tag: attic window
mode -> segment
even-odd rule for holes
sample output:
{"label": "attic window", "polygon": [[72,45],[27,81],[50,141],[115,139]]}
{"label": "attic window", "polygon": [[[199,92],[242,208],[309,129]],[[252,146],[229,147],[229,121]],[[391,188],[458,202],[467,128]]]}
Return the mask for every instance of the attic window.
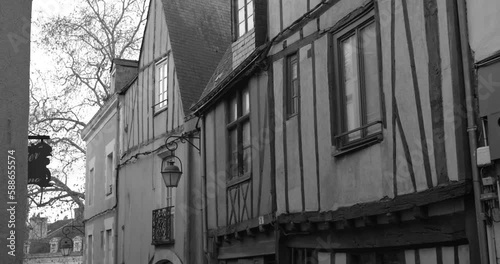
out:
{"label": "attic window", "polygon": [[236,34],[235,34],[238,38],[242,36],[246,33],[254,28],[254,0],[234,0],[233,5],[234,5],[235,19],[234,24],[235,22],[235,28]]}
{"label": "attic window", "polygon": [[155,92],[155,96],[156,102],[154,107],[156,112],[160,111],[167,108],[168,104],[168,70],[169,72],[168,65],[168,57],[157,64],[156,65],[156,77]]}

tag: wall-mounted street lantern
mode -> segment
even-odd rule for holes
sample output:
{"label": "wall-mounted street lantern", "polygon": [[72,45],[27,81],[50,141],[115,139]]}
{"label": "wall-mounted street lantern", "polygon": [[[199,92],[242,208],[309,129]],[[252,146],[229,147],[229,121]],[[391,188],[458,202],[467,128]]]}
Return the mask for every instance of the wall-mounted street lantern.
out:
{"label": "wall-mounted street lantern", "polygon": [[69,235],[72,231],[76,229],[80,233],[83,235],[84,233],[80,228],[84,227],[82,226],[76,226],[72,224],[69,226],[64,226],[61,232],[65,235],[64,236],[59,242],[59,248],[63,256],[68,256],[72,253],[74,248],[74,244],[72,238],[69,237]]}
{"label": "wall-mounted street lantern", "polygon": [[73,240],[68,236],[71,231],[71,229],[67,227],[64,227],[62,230],[64,236],[59,242],[59,249],[60,249],[63,256],[67,256],[70,255],[73,250]]}
{"label": "wall-mounted street lantern", "polygon": [[60,240],[60,249],[63,256],[68,256],[73,250],[73,241],[69,237],[65,237]]}
{"label": "wall-mounted street lantern", "polygon": [[[163,159],[161,173],[166,187],[177,187],[180,180],[180,178],[183,172],[182,171],[182,163],[179,158],[174,155],[170,155]],[[179,170],[179,167],[175,165],[174,158],[176,158],[179,162],[181,167]]]}
{"label": "wall-mounted street lantern", "polygon": [[[164,181],[166,187],[177,187],[183,172],[182,161],[175,155],[175,151],[178,146],[176,140],[180,140],[181,143],[187,142],[199,151],[201,150],[188,139],[194,138],[198,138],[184,133],[179,136],[173,135],[168,137],[165,141],[165,146],[169,153],[163,158],[161,166],[161,174]],[[175,160],[179,161],[180,168],[175,164]]]}

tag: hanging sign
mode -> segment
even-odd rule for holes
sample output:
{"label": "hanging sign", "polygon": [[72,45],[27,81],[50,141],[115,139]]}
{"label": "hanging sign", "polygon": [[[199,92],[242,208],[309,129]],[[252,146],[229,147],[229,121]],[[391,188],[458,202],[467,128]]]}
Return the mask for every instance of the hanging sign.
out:
{"label": "hanging sign", "polygon": [[42,187],[48,187],[53,185],[50,182],[51,178],[51,174],[50,170],[46,167],[50,162],[48,156],[51,156],[52,147],[50,146],[42,140],[36,144],[31,144],[28,148],[29,157],[28,158],[28,184],[36,184]]}

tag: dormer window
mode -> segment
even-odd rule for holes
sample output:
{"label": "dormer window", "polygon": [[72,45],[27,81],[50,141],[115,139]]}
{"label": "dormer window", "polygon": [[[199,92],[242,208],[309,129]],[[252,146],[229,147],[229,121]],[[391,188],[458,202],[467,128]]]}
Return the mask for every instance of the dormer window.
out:
{"label": "dormer window", "polygon": [[73,238],[74,249],[72,250],[75,252],[80,252],[82,249],[82,244],[83,238],[81,236],[77,236]]}
{"label": "dormer window", "polygon": [[50,253],[56,253],[58,252],[58,248],[59,238],[52,238],[49,243],[50,243]]}
{"label": "dormer window", "polygon": [[235,26],[236,34],[235,34],[238,38],[242,36],[246,33],[254,28],[254,0],[234,0],[235,20],[236,28]]}

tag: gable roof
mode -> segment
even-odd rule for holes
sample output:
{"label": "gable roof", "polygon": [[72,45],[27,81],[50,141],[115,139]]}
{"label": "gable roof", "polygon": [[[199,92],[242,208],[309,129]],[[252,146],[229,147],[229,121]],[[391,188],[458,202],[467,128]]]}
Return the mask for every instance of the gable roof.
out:
{"label": "gable roof", "polygon": [[197,101],[223,55],[224,51],[231,43],[231,22],[230,1],[224,0],[162,0],[164,10],[171,44],[180,91],[182,101],[185,114],[188,115],[191,105]]}

